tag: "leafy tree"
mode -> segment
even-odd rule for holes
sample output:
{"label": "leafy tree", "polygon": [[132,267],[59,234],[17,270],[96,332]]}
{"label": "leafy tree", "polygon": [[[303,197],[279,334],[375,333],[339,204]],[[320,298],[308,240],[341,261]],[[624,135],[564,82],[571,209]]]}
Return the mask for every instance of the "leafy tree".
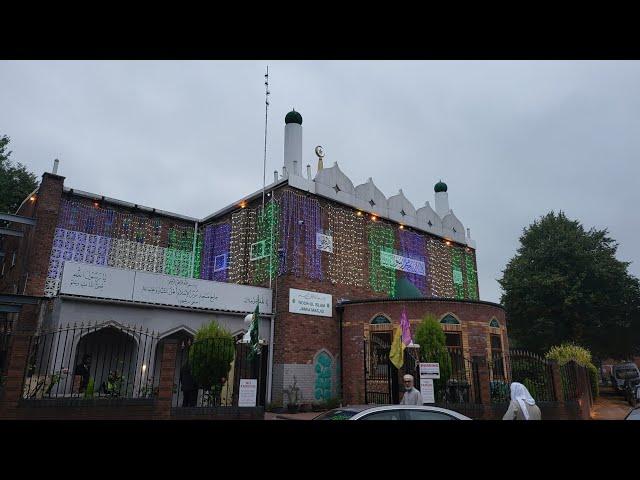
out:
{"label": "leafy tree", "polygon": [[508,263],[499,282],[503,289],[502,302],[508,314],[510,332],[520,347],[543,353],[559,343],[574,342],[587,346],[596,357],[624,357],[632,354],[640,342],[640,285],[638,279],[627,273],[629,263],[616,260],[617,243],[608,236],[607,230],[585,229],[578,221],[568,219],[563,212],[551,212],[536,221],[523,231],[517,253]]}
{"label": "leafy tree", "polygon": [[25,166],[20,163],[14,164],[9,158],[12,152],[7,150],[7,146],[11,139],[5,135],[0,137],[0,213],[14,213],[25,198],[37,188],[38,184],[36,176],[27,170]]}
{"label": "leafy tree", "polygon": [[440,364],[440,379],[434,380],[434,391],[436,398],[440,399],[444,392],[444,387],[451,375],[452,371],[451,359],[448,351],[446,347],[446,337],[444,332],[436,317],[432,314],[427,314],[423,319],[416,329],[415,338],[416,342],[420,345],[420,353],[421,361],[426,362],[436,362]]}
{"label": "leafy tree", "polygon": [[231,333],[214,320],[208,324],[201,327],[196,333],[194,342],[190,349],[188,361],[194,378],[202,389],[217,392],[222,388],[222,378],[227,376],[235,354],[235,344]]}

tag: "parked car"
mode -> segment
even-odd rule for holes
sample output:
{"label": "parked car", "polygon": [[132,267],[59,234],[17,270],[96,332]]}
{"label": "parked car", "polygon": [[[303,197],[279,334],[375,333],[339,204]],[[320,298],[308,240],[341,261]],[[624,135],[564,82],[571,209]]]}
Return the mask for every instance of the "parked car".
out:
{"label": "parked car", "polygon": [[317,416],[312,420],[471,420],[470,418],[457,412],[442,408],[424,405],[425,406],[413,405],[354,405],[334,409]]}
{"label": "parked car", "polygon": [[625,419],[626,420],[640,420],[640,408],[636,408],[632,410],[631,410]]}
{"label": "parked car", "polygon": [[624,384],[627,379],[631,380],[635,379],[640,378],[640,371],[635,363],[629,362],[618,364],[613,366],[611,370],[611,382],[615,389],[617,393],[622,393],[624,389]]}
{"label": "parked car", "polygon": [[640,400],[640,377],[638,378],[627,378],[624,383],[624,391],[625,399],[631,406],[635,408]]}

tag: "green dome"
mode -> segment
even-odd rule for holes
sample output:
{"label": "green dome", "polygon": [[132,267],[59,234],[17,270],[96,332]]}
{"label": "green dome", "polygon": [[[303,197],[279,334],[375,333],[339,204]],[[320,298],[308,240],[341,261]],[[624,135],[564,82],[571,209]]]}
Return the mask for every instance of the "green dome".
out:
{"label": "green dome", "polygon": [[302,117],[300,113],[295,111],[294,109],[285,116],[285,124],[294,123],[296,123],[300,125],[302,124]]}
{"label": "green dome", "polygon": [[397,283],[395,297],[393,298],[400,299],[411,299],[422,298],[423,296],[419,289],[411,282],[405,277],[402,277]]}
{"label": "green dome", "polygon": [[440,180],[435,186],[434,189],[436,193],[441,192],[447,192],[447,186],[445,183]]}

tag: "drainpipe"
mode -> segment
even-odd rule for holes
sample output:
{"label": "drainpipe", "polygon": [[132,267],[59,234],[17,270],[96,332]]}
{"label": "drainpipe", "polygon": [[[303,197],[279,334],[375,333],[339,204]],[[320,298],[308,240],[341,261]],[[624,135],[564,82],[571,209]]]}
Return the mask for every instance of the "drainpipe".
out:
{"label": "drainpipe", "polygon": [[341,406],[343,399],[343,333],[342,331],[343,307],[340,303],[336,307],[336,311],[338,312],[339,320],[339,338],[340,344],[339,348],[340,362],[340,394]]}
{"label": "drainpipe", "polygon": [[191,273],[190,277],[193,278],[194,270],[195,264],[194,266],[195,258],[196,242],[197,238],[198,228],[198,221],[195,222],[194,231],[194,236],[192,248],[191,263]]}

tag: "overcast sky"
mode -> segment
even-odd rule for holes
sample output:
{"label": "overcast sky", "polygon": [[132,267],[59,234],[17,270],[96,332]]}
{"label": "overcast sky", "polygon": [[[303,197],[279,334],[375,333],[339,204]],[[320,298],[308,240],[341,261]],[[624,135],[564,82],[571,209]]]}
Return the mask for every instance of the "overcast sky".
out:
{"label": "overcast sky", "polygon": [[337,161],[356,186],[371,177],[388,198],[401,188],[417,209],[434,197],[433,186],[440,178],[448,184],[450,206],[476,241],[481,300],[499,301],[501,292],[496,280],[515,251],[522,228],[553,208],[581,221],[587,227],[607,228],[620,245],[617,258],[633,262],[629,271],[639,277],[640,238],[635,211],[640,203],[640,61],[549,62],[481,61],[330,61],[148,61],[7,62],[0,62],[0,133],[11,137],[12,160],[21,162],[38,175],[51,170],[54,157],[59,159],[66,186],[178,213],[201,218],[261,188],[264,133],[264,69],[270,65],[270,101],[267,182],[283,164],[284,115],[293,107],[303,115],[303,161],[316,167],[315,145],[324,146],[326,167]]}

